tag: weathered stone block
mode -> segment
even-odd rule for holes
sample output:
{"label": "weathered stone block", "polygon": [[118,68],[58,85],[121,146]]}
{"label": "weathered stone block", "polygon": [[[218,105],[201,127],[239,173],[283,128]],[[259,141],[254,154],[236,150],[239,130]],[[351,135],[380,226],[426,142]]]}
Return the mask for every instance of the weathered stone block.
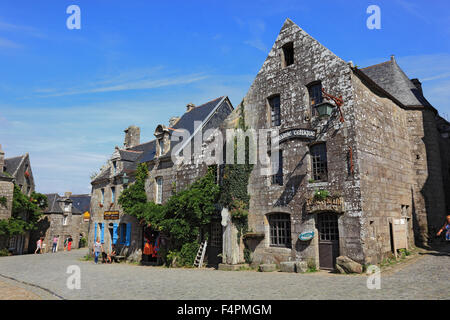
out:
{"label": "weathered stone block", "polygon": [[282,272],[291,272],[291,273],[295,272],[295,270],[296,262],[292,262],[294,261],[290,262],[281,262],[280,264],[280,268]]}
{"label": "weathered stone block", "polygon": [[354,261],[348,257],[346,256],[339,256],[336,260],[336,267],[342,274],[341,270],[342,270],[346,273],[362,273],[362,265]]}
{"label": "weathered stone block", "polygon": [[223,263],[218,265],[218,270],[225,271],[237,271],[241,269],[241,268],[248,269],[249,267],[249,265],[247,264],[223,264]]}
{"label": "weathered stone block", "polygon": [[306,261],[298,261],[296,262],[295,263],[295,272],[299,273],[303,273],[307,272],[308,268],[308,265]]}
{"label": "weathered stone block", "polygon": [[262,264],[260,265],[258,270],[261,272],[272,272],[276,270],[276,265],[274,264]]}

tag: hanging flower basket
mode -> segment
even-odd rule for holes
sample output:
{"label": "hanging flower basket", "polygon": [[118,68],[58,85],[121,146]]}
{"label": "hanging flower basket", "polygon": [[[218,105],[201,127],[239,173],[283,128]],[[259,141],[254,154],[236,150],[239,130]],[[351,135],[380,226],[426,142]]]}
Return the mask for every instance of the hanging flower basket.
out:
{"label": "hanging flower basket", "polygon": [[24,174],[25,176],[25,177],[29,178],[30,176],[30,174],[28,170],[26,170]]}

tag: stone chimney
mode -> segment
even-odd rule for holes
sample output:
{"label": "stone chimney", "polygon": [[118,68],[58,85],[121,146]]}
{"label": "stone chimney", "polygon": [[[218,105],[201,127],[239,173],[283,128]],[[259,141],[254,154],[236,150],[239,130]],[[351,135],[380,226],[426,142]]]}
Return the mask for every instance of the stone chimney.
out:
{"label": "stone chimney", "polygon": [[2,149],[1,144],[0,146],[0,172],[1,174],[4,170],[5,160],[4,161],[5,154],[3,150]]}
{"label": "stone chimney", "polygon": [[422,95],[423,94],[422,87],[422,85],[420,81],[416,78],[410,80],[412,81],[412,82],[419,91]]}
{"label": "stone chimney", "polygon": [[187,104],[186,108],[186,112],[190,112],[192,110],[196,107],[193,103],[188,103],[190,104]]}
{"label": "stone chimney", "polygon": [[172,126],[176,126],[175,125],[180,119],[180,117],[172,117],[171,119],[170,117],[169,123],[169,127],[172,128],[174,127]]}
{"label": "stone chimney", "polygon": [[140,128],[136,126],[129,126],[125,131],[124,129],[125,135],[125,139],[124,144],[125,148],[130,148],[140,144]]}

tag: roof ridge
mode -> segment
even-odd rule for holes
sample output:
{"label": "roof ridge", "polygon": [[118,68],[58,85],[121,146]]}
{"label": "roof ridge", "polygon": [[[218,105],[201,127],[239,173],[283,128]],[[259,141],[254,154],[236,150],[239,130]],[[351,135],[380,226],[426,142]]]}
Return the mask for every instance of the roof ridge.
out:
{"label": "roof ridge", "polygon": [[379,65],[386,64],[392,62],[392,60],[388,60],[388,61],[383,62],[373,65],[363,68],[360,68],[360,70],[368,69],[374,67],[381,66]]}
{"label": "roof ridge", "polygon": [[202,107],[212,102],[220,99],[221,100],[226,96],[221,96],[219,97],[218,97],[202,104],[198,106],[194,107],[197,108]]}

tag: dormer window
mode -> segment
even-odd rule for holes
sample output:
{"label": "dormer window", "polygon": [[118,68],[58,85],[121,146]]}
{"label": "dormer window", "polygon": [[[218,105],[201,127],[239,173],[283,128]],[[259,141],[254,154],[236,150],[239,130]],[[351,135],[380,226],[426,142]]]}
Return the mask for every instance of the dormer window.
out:
{"label": "dormer window", "polygon": [[117,161],[114,161],[112,162],[113,166],[113,174],[115,175],[117,172]]}
{"label": "dormer window", "polygon": [[282,66],[283,68],[293,64],[294,62],[294,49],[293,42],[290,42],[283,45],[282,50]]}
{"label": "dormer window", "polygon": [[164,142],[162,138],[158,140],[159,144],[159,151],[158,156],[162,156],[164,153]]}

